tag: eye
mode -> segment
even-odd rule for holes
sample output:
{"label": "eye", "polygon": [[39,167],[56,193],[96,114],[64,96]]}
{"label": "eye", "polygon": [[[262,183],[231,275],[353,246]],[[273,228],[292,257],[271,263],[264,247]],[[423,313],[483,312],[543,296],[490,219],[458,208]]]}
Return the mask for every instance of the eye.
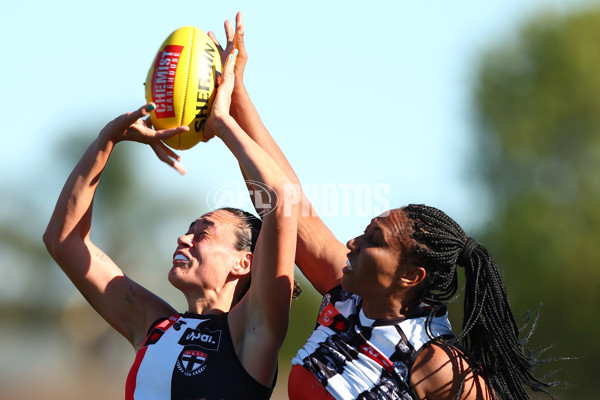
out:
{"label": "eye", "polygon": [[384,246],[385,242],[383,234],[381,230],[377,229],[376,228],[371,234],[369,239],[371,243],[377,246]]}
{"label": "eye", "polygon": [[364,231],[366,232],[361,235],[361,241],[367,245],[375,245],[373,238],[373,234],[372,232]]}
{"label": "eye", "polygon": [[200,232],[194,233],[194,240],[198,240],[197,241],[201,240],[207,236],[208,234],[208,232],[206,231],[202,231]]}

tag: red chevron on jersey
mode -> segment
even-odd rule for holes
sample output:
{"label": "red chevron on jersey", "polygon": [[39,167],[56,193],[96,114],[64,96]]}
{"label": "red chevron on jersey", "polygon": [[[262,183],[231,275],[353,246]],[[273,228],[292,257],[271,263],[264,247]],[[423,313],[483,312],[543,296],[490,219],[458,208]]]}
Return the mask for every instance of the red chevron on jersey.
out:
{"label": "red chevron on jersey", "polygon": [[389,372],[393,373],[393,366],[394,366],[393,362],[376,348],[368,342],[360,345],[360,352],[368,357],[374,361],[382,367]]}

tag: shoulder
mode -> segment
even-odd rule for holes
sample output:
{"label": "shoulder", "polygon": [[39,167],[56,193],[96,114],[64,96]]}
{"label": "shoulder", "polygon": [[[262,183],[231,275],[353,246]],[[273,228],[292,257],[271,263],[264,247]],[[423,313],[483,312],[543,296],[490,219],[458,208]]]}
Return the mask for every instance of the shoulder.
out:
{"label": "shoulder", "polygon": [[458,393],[461,392],[458,398],[463,400],[478,399],[492,399],[493,397],[483,376],[479,373],[472,370],[466,353],[459,347],[454,345],[437,343],[430,343],[424,347],[414,362],[411,372],[410,379],[417,395],[422,399],[455,399]]}

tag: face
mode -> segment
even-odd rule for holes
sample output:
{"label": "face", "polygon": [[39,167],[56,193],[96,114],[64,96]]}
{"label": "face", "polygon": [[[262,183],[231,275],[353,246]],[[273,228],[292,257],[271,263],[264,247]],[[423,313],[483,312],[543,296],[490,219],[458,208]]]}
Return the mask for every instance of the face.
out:
{"label": "face", "polygon": [[176,287],[184,291],[199,288],[207,290],[221,288],[227,280],[232,267],[239,263],[245,252],[241,252],[235,249],[236,238],[235,233],[237,218],[232,214],[224,210],[219,210],[204,215],[196,220],[191,224],[187,233],[179,237],[177,241],[178,245],[173,257],[173,264],[168,276],[171,283]]}
{"label": "face", "polygon": [[403,226],[407,225],[407,219],[402,210],[396,209],[373,219],[362,235],[350,240],[347,244],[349,250],[347,266],[343,270],[342,287],[365,298],[371,295],[382,296],[395,290],[395,284],[401,271],[403,250],[404,246],[402,239]]}

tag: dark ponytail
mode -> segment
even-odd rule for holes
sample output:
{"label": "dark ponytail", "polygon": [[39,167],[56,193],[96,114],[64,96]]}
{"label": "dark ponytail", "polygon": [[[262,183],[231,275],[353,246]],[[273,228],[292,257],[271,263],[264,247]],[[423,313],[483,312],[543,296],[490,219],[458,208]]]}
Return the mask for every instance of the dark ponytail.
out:
{"label": "dark ponytail", "polygon": [[449,344],[460,343],[465,347],[476,362],[472,369],[480,370],[496,394],[505,399],[530,399],[524,387],[529,387],[535,391],[543,391],[557,384],[543,382],[532,374],[533,369],[541,363],[524,345],[535,327],[535,320],[525,340],[519,340],[519,331],[509,304],[504,284],[496,264],[486,248],[468,236],[457,223],[440,210],[432,207],[411,204],[403,209],[413,224],[412,238],[414,242],[409,256],[426,269],[427,275],[422,285],[421,294],[422,299],[440,307],[453,297],[458,289],[457,264],[464,268],[465,278],[463,326],[461,332],[453,339],[445,342]]}
{"label": "dark ponytail", "polygon": [[[248,212],[237,208],[229,207],[223,207],[217,210],[226,211],[234,215],[238,220],[236,232],[236,239],[235,248],[240,251],[247,251],[254,252],[255,248],[262,225],[262,220]],[[302,292],[302,290],[298,282],[294,279],[292,297],[295,298],[299,297]],[[250,281],[248,281],[244,288],[240,293],[239,298],[241,299],[250,287]]]}

